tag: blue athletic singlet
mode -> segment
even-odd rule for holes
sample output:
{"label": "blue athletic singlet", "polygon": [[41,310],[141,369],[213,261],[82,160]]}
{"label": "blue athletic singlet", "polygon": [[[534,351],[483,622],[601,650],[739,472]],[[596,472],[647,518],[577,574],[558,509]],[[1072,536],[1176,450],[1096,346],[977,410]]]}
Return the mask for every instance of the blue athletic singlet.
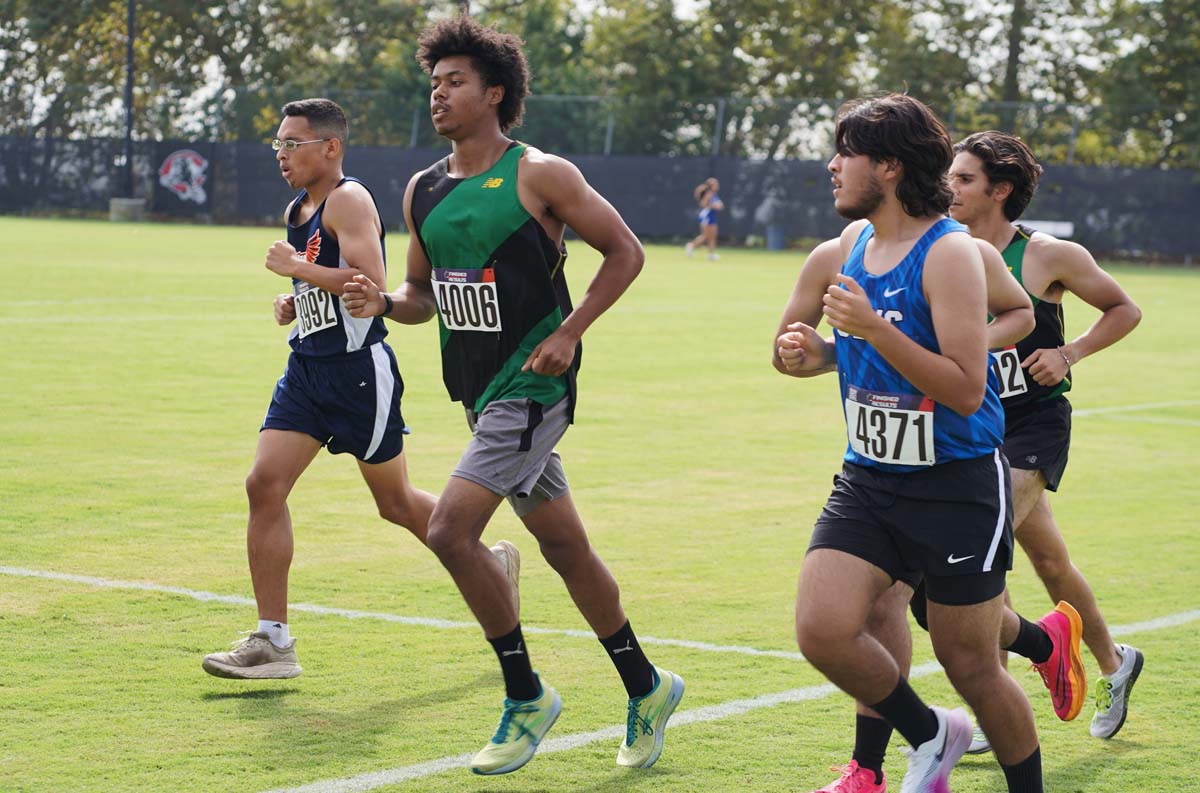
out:
{"label": "blue athletic singlet", "polygon": [[[338,296],[300,280],[293,278],[297,322],[288,338],[291,348],[300,355],[325,357],[357,351],[382,340],[388,334],[382,318],[353,318]],[[337,241],[322,225],[324,200],[305,224],[297,225],[293,221],[308,191],[302,191],[292,204],[287,221],[287,241],[310,262],[333,268],[347,268]],[[359,180],[347,177],[342,179],[334,189],[347,182],[355,182],[370,190]],[[380,242],[383,248],[386,231],[381,231]],[[384,259],[386,268],[386,251],[384,247]]]}
{"label": "blue athletic singlet", "polygon": [[710,205],[720,201],[719,196],[714,192],[709,199],[710,206],[701,209],[698,216],[700,224],[705,225],[713,225],[717,224],[717,209]]}
{"label": "blue athletic singlet", "polygon": [[[989,455],[1003,443],[1004,423],[997,378],[989,365],[983,405],[967,418],[921,394],[865,340],[835,332],[837,367],[847,424],[848,446],[844,459],[849,463],[899,473],[921,470],[932,465]],[[925,257],[932,244],[947,233],[968,232],[966,227],[947,217],[934,224],[896,267],[881,276],[868,273],[864,266],[865,247],[875,231],[870,224],[865,227],[841,271],[862,285],[874,310],[922,347],[941,353],[922,285]]]}

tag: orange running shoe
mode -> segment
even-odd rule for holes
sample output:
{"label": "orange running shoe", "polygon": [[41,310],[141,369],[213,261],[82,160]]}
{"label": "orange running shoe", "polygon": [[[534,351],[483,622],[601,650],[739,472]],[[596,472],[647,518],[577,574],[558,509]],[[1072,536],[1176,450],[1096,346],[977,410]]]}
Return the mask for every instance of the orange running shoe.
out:
{"label": "orange running shoe", "polygon": [[1082,621],[1077,611],[1068,602],[1060,601],[1054,609],[1038,621],[1038,625],[1043,628],[1050,637],[1053,647],[1052,653],[1045,662],[1033,664],[1050,692],[1055,713],[1062,721],[1071,721],[1081,712],[1086,696],[1087,682],[1080,652],[1080,642],[1082,635]]}

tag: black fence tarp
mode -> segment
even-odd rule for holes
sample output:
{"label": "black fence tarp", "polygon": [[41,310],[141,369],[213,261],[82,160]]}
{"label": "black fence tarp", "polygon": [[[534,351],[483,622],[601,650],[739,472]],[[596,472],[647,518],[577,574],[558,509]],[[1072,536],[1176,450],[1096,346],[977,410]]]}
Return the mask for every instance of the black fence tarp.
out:
{"label": "black fence tarp", "polygon": [[[723,240],[740,242],[750,236],[765,237],[769,229],[790,239],[834,236],[845,223],[833,212],[828,175],[823,162],[667,157],[580,155],[570,157],[593,186],[613,204],[639,236],[647,240],[683,239],[697,233],[697,211],[691,190],[709,175],[719,178],[725,209],[718,219]],[[1072,222],[1075,239],[1098,255],[1200,257],[1200,172],[1050,166],[1025,217]],[[227,223],[277,223],[293,191],[281,180],[272,150],[265,144],[170,141],[134,145],[135,196],[147,198],[151,213]],[[0,138],[0,213],[71,211],[106,212],[109,198],[121,193],[122,144],[117,140],[63,140]],[[448,149],[351,147],[346,156],[345,173],[361,178],[373,191],[389,228],[403,227],[401,199],[410,176],[445,155]]]}

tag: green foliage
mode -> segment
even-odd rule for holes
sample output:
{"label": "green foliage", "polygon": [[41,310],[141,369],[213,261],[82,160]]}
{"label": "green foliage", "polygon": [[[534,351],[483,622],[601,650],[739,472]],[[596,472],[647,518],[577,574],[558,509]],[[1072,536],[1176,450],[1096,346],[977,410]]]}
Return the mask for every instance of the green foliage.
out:
{"label": "green foliage", "polygon": [[[834,110],[844,98],[880,91],[907,91],[937,108],[959,132],[994,126],[1026,136],[1046,161],[1195,168],[1200,161],[1200,12],[1190,0],[1018,0],[998,6],[978,0],[903,0],[889,4],[862,0],[707,0],[683,16],[673,0],[601,0],[581,6],[572,0],[484,0],[470,5],[478,19],[523,36],[534,79],[522,139],[562,152],[812,158],[825,156]],[[305,95],[327,95],[343,103],[351,114],[355,144],[441,146],[427,119],[427,80],[413,60],[416,36],[429,21],[459,11],[459,3],[403,0],[138,0],[136,40],[136,137],[262,140],[274,131],[280,104]],[[121,135],[126,3],[121,0],[82,0],[66,3],[8,0],[0,5],[0,134],[53,138]]]}

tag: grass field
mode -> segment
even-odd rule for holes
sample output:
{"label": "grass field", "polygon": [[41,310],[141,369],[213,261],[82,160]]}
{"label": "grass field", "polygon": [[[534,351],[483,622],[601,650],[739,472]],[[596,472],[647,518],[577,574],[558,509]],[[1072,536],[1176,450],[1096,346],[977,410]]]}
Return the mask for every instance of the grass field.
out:
{"label": "grass field", "polygon": [[[287,285],[261,266],[277,230],[0,219],[0,437],[0,791],[418,790],[423,791],[806,791],[829,781],[828,766],[849,759],[853,722],[850,703],[796,654],[792,623],[794,587],[807,540],[846,443],[834,378],[800,381],[780,376],[767,363],[775,324],[802,260],[798,255],[727,250],[716,264],[652,246],[641,279],[586,337],[578,420],[560,448],[592,540],[622,585],[625,606],[652,660],[685,676],[688,688],[657,766],[642,772],[615,767],[626,703],[617,677],[586,625],[516,519],[502,508],[484,540],[508,537],[524,552],[521,607],[534,664],[563,695],[564,713],[534,762],[507,778],[474,778],[461,764],[493,731],[503,691],[495,658],[438,561],[403,531],[380,520],[349,456],[320,455],[289,500],[297,534],[291,593],[291,622],[305,674],[296,680],[246,684],[206,676],[199,660],[255,624],[244,549],[244,486],[263,412],[286,359],[285,333],[271,318],[271,297]],[[1144,310],[1144,322],[1127,341],[1076,367],[1075,436],[1067,479],[1053,503],[1076,562],[1090,578],[1115,633],[1144,650],[1147,660],[1124,731],[1110,743],[1089,738],[1090,703],[1076,723],[1058,723],[1036,673],[1012,664],[1035,706],[1049,791],[1166,791],[1194,775],[1200,699],[1200,544],[1195,456],[1200,433],[1200,349],[1194,343],[1200,276],[1187,270],[1112,268]],[[459,407],[447,401],[440,379],[435,328],[391,326],[404,378],[410,473],[420,487],[439,492],[469,437]],[[1002,791],[1004,778],[991,755],[964,759],[952,778],[956,792]],[[1022,556],[1010,578],[1015,604],[1030,616],[1048,609],[1047,597]],[[580,295],[599,260],[577,243],[567,269]],[[957,701],[945,677],[932,670],[913,684],[932,703]],[[905,764],[896,738],[886,764],[896,790]],[[1076,301],[1066,307],[1074,333],[1095,316]],[[916,663],[933,660],[926,636],[916,633]],[[390,236],[395,270],[404,247]]]}

